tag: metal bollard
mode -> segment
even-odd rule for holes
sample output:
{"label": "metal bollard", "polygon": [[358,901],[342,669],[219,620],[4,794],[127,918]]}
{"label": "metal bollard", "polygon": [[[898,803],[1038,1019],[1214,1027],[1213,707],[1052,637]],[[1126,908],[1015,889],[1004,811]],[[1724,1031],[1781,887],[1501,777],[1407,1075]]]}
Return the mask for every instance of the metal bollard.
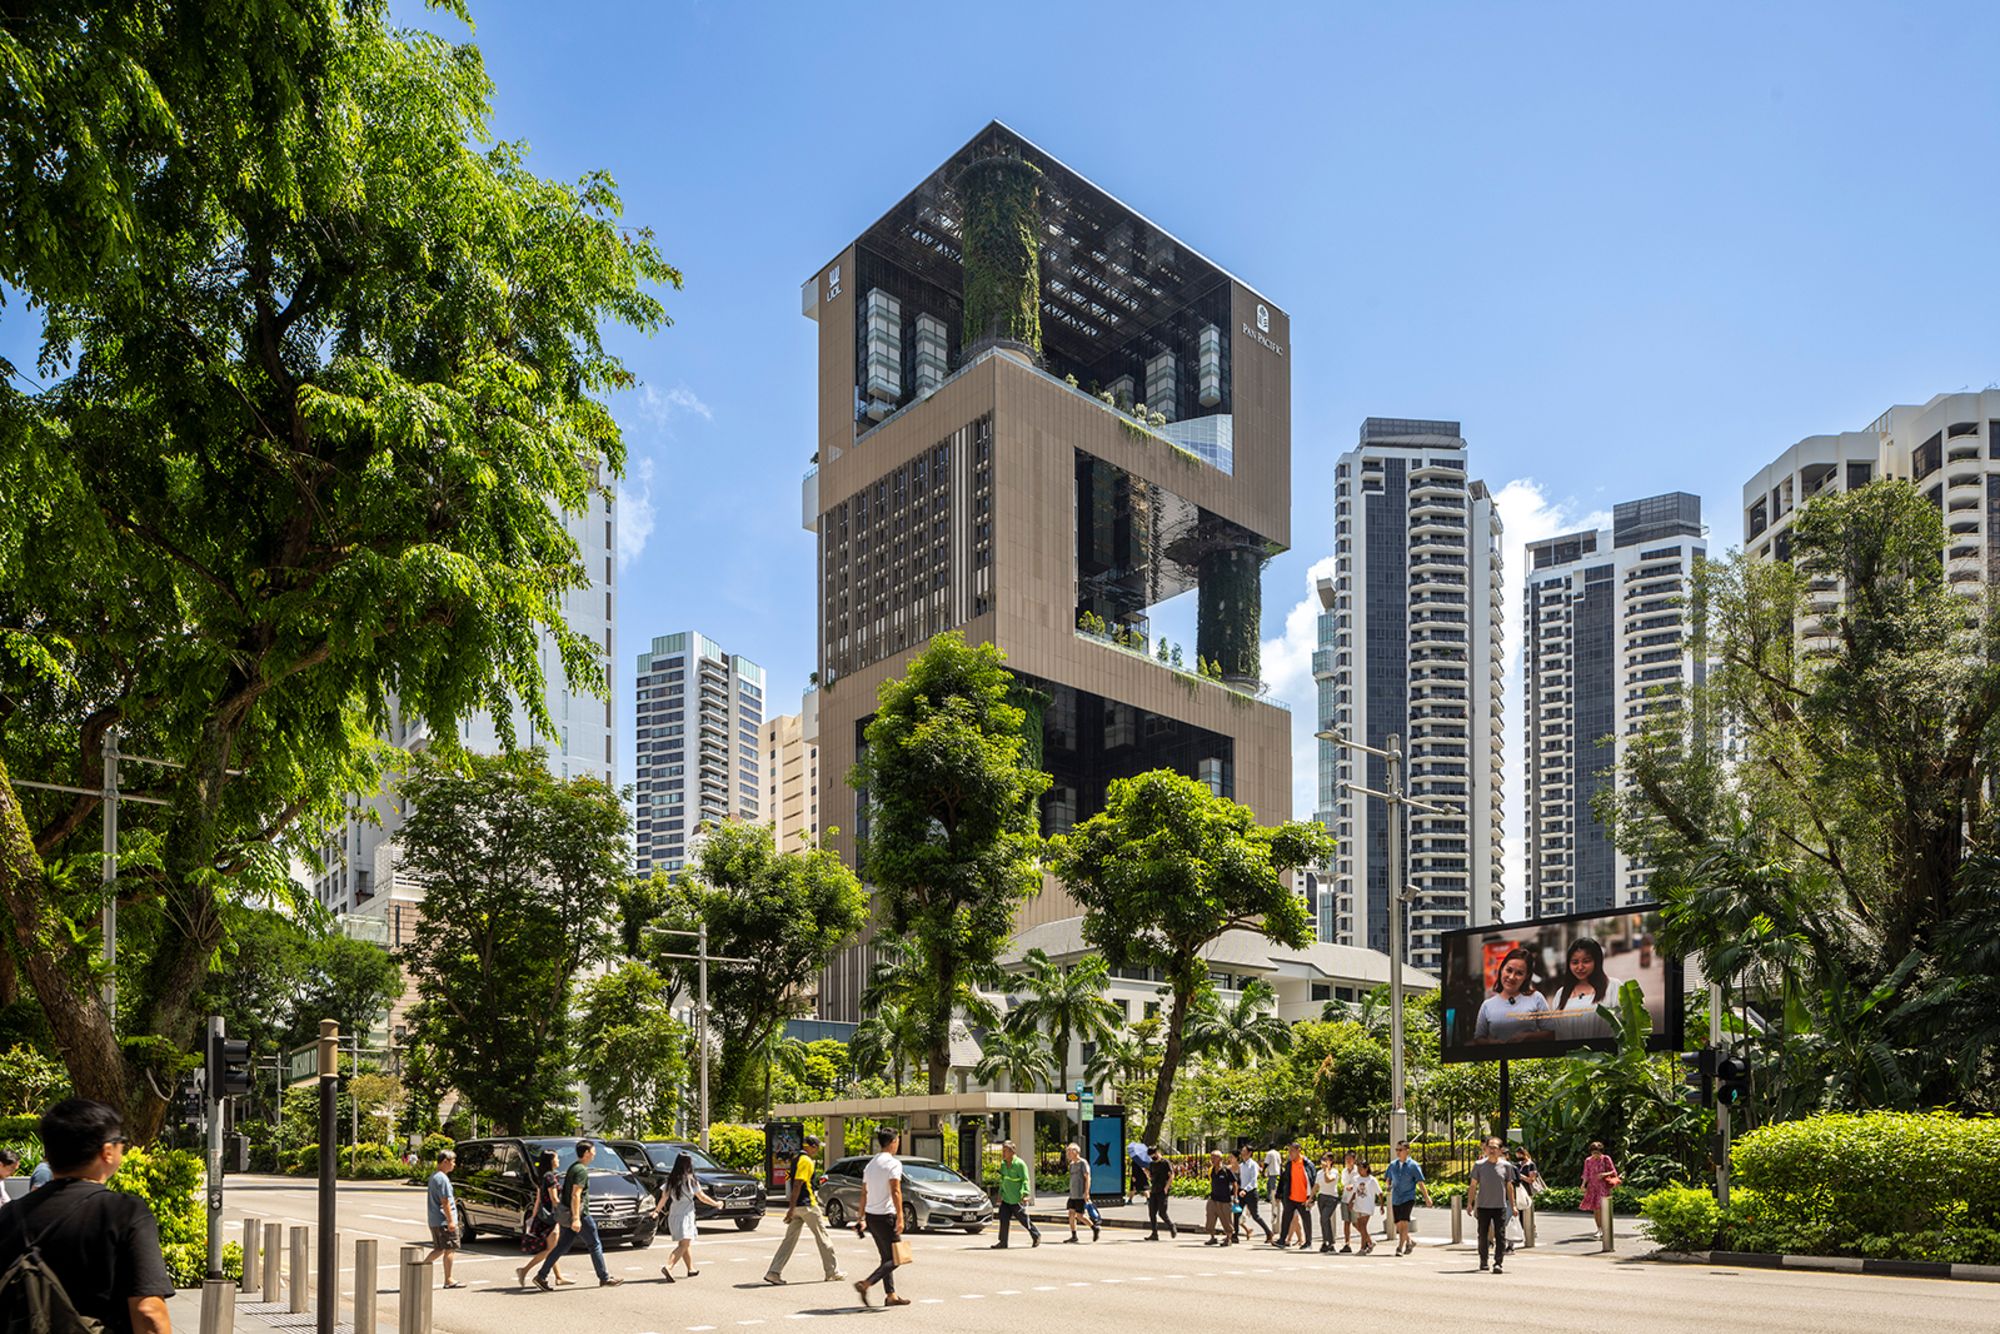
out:
{"label": "metal bollard", "polygon": [[428,1286],[427,1267],[419,1261],[424,1250],[415,1246],[404,1246],[401,1251],[398,1288],[398,1334],[420,1334],[424,1300],[418,1285]]}
{"label": "metal bollard", "polygon": [[312,1230],[310,1226],[293,1226],[290,1231],[290,1269],[288,1293],[288,1311],[294,1314],[304,1313],[310,1309],[310,1263]]}
{"label": "metal bollard", "polygon": [[1598,1219],[1600,1232],[1601,1251],[1607,1253],[1615,1252],[1615,1242],[1612,1205],[1608,1198],[1600,1202]]}
{"label": "metal bollard", "polygon": [[356,1245],[352,1328],[355,1334],[375,1334],[377,1298],[377,1253],[379,1243],[373,1239],[360,1239]]}
{"label": "metal bollard", "polygon": [[263,1225],[263,1258],[260,1271],[263,1287],[263,1302],[268,1305],[277,1305],[282,1299],[282,1275],[283,1265],[282,1242],[283,1224],[274,1222]]}
{"label": "metal bollard", "polygon": [[1521,1213],[1523,1236],[1523,1249],[1533,1248],[1536,1243],[1536,1210],[1531,1198],[1523,1202]]}
{"label": "metal bollard", "polygon": [[1451,1197],[1451,1245],[1463,1245],[1464,1221],[1464,1195],[1456,1194]]}
{"label": "metal bollard", "polygon": [[259,1286],[261,1270],[259,1266],[262,1223],[260,1219],[252,1217],[244,1219],[243,1260],[243,1272],[241,1286],[244,1291],[253,1291]]}
{"label": "metal bollard", "polygon": [[225,1279],[204,1280],[199,1315],[200,1334],[233,1334],[235,1326],[235,1303],[236,1285]]}

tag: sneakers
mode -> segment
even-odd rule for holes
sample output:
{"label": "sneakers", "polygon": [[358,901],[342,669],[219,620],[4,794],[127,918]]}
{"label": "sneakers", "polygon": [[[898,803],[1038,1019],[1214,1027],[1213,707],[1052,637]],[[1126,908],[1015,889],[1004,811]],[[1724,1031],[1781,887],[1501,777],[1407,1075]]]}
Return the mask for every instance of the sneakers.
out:
{"label": "sneakers", "polygon": [[1339,1254],[1348,1254],[1352,1253],[1352,1248],[1351,1244],[1343,1244],[1339,1249]]}
{"label": "sneakers", "polygon": [[1482,1261],[1479,1265],[1479,1269],[1482,1273],[1488,1271],[1489,1265],[1487,1261]]}
{"label": "sneakers", "polygon": [[847,1276],[844,1271],[837,1270],[832,1273],[824,1276],[823,1281],[829,1282],[845,1280]]}
{"label": "sneakers", "polygon": [[1078,1236],[1073,1233],[1064,1240],[1064,1244],[1077,1244],[1079,1240]]}
{"label": "sneakers", "polygon": [[552,1292],[553,1290],[549,1282],[546,1278],[537,1276],[533,1281],[535,1286],[543,1292]]}
{"label": "sneakers", "polygon": [[1098,1224],[1093,1223],[1091,1229],[1093,1242],[1100,1240],[1101,1234],[1101,1230]]}
{"label": "sneakers", "polygon": [[1492,1268],[1491,1272],[1497,1275],[1502,1272],[1502,1266],[1496,1262]]}
{"label": "sneakers", "polygon": [[1031,1249],[1039,1247],[1041,1243],[1041,1237],[1039,1233],[1031,1233]]}

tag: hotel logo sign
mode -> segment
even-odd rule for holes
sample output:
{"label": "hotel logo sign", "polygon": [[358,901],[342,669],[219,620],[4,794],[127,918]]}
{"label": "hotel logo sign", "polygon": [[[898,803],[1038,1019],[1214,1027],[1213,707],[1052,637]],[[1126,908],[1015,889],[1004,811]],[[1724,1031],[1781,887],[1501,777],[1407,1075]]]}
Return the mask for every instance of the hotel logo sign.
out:
{"label": "hotel logo sign", "polygon": [[835,264],[828,272],[826,297],[829,301],[841,295],[841,265]]}
{"label": "hotel logo sign", "polygon": [[1285,349],[1269,337],[1271,313],[1266,305],[1259,303],[1256,307],[1255,313],[1256,325],[1254,329],[1247,321],[1242,324],[1241,329],[1245,337],[1257,343],[1274,354],[1281,357],[1285,356]]}

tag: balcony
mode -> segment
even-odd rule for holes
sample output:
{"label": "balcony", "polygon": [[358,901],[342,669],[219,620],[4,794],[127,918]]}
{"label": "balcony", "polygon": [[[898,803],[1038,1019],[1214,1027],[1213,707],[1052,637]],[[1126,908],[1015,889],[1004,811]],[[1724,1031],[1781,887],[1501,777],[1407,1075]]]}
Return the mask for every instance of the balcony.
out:
{"label": "balcony", "polygon": [[[1204,677],[1191,668],[1161,661],[1141,644],[1119,643],[1109,635],[1093,633],[1079,628],[1073,632],[1077,638],[1146,663],[1160,671],[1170,673],[1179,678],[1192,695],[1197,695],[1201,686],[1213,686],[1245,699],[1253,700],[1290,713],[1289,704],[1270,695],[1268,683],[1259,682],[1254,685]],[[1350,711],[1343,708],[1336,722],[1346,722]]]}

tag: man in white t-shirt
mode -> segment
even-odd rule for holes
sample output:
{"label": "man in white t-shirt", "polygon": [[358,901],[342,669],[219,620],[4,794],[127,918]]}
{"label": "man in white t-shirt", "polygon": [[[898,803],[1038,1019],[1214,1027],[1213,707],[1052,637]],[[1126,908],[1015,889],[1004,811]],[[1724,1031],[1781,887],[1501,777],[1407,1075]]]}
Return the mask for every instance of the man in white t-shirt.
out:
{"label": "man in white t-shirt", "polygon": [[1247,1220],[1254,1220],[1263,1231],[1267,1244],[1274,1239],[1274,1233],[1259,1211],[1259,1190],[1260,1170],[1253,1150],[1246,1143],[1238,1151],[1237,1171],[1239,1176],[1241,1214],[1236,1218],[1245,1238],[1250,1236]]}
{"label": "man in white t-shirt", "polygon": [[895,1247],[902,1234],[904,1214],[902,1196],[903,1165],[898,1155],[900,1133],[888,1126],[876,1130],[877,1154],[864,1166],[857,1233],[873,1237],[881,1260],[876,1270],[854,1284],[864,1306],[869,1306],[868,1290],[879,1279],[885,1290],[885,1306],[909,1305],[909,1300],[896,1295],[893,1276],[896,1266]]}

